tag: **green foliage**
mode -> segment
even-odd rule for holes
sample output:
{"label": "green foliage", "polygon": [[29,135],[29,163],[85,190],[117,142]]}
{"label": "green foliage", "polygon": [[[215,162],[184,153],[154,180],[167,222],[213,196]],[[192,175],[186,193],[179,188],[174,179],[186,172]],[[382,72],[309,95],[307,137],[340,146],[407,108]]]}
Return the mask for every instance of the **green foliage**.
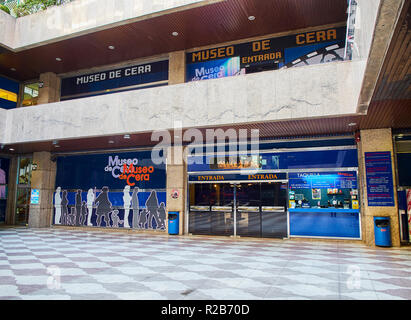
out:
{"label": "green foliage", "polygon": [[0,10],[1,10],[9,14],[10,14],[10,12],[9,8],[3,5],[0,5]]}
{"label": "green foliage", "polygon": [[17,17],[19,17],[35,13],[36,12],[44,10],[52,6],[61,4],[62,0],[27,0],[23,3],[19,4],[15,10],[15,13]]}

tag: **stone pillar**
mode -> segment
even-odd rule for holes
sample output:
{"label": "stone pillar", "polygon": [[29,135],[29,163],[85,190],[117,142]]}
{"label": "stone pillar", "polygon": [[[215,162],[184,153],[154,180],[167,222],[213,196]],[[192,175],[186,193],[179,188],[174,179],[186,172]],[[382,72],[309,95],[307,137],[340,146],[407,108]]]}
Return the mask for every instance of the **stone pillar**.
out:
{"label": "stone pillar", "polygon": [[10,159],[9,173],[8,182],[7,202],[6,213],[6,217],[5,221],[6,225],[15,225],[16,205],[17,180],[18,157],[14,157]]}
{"label": "stone pillar", "polygon": [[59,102],[60,100],[60,96],[61,80],[56,74],[51,72],[47,72],[40,75],[40,82],[44,83],[43,84],[43,87],[39,89],[38,104],[42,104],[55,102]]}
{"label": "stone pillar", "polygon": [[[359,180],[361,189],[362,203],[362,233],[364,242],[369,246],[375,246],[374,233],[374,225],[373,216],[386,216],[390,217],[391,233],[392,246],[400,246],[400,235],[399,218],[397,197],[396,188],[395,162],[391,129],[379,129],[361,130],[361,141],[359,144]],[[368,207],[367,192],[365,162],[365,152],[382,152],[387,151],[391,152],[392,169],[394,197],[395,206],[391,207]]]}
{"label": "stone pillar", "polygon": [[56,163],[51,160],[51,154],[48,152],[35,152],[33,155],[33,164],[37,164],[37,170],[32,171],[31,188],[40,190],[40,199],[39,204],[30,204],[29,219],[29,228],[35,228],[50,227],[52,223],[53,209],[53,196],[55,187],[56,167]]}
{"label": "stone pillar", "polygon": [[[176,146],[172,147],[169,147],[167,151],[167,170],[166,168],[167,176],[167,212],[172,211],[179,211],[180,215],[179,234],[181,235],[187,232],[187,230],[184,230],[185,222],[186,194],[186,187],[187,183],[186,179],[187,175],[186,168],[186,164],[183,160],[184,156],[182,146]],[[176,195],[178,192],[178,197],[173,197],[173,191]],[[168,227],[168,220],[167,225]]]}
{"label": "stone pillar", "polygon": [[185,51],[177,51],[175,52],[171,52],[169,55],[169,85],[184,83],[185,81],[186,72],[186,68]]}

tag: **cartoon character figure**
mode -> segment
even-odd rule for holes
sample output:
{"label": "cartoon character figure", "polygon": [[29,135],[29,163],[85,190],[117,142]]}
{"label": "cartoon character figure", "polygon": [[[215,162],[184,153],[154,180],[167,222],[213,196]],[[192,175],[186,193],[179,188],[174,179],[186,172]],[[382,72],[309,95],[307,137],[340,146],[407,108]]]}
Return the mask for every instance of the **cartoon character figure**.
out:
{"label": "cartoon character figure", "polygon": [[81,197],[82,190],[77,190],[76,196],[75,199],[75,213],[73,221],[73,225],[78,226],[80,226],[81,211],[82,203],[82,195]]}
{"label": "cartoon character figure", "polygon": [[61,223],[64,225],[70,225],[68,224],[69,220],[68,205],[67,191],[65,189],[62,194],[61,206],[62,212],[62,219]]}
{"label": "cartoon character figure", "polygon": [[93,226],[91,222],[92,215],[93,211],[93,205],[95,198],[95,194],[94,190],[90,188],[88,191],[87,196],[87,208],[88,212],[87,221],[87,226]]}
{"label": "cartoon character figure", "polygon": [[106,227],[110,227],[110,217],[109,215],[112,210],[112,204],[109,200],[108,195],[109,188],[107,187],[103,187],[101,192],[95,200],[95,202],[97,205],[96,213],[97,217],[97,226],[100,227],[102,218],[104,215],[104,220],[106,224]]}
{"label": "cartoon character figure", "polygon": [[113,210],[111,215],[111,219],[113,223],[112,226],[114,228],[119,228],[119,224],[123,224],[125,222],[124,220],[120,220],[120,218],[118,216],[119,211],[117,210]]}
{"label": "cartoon character figure", "polygon": [[124,227],[126,228],[130,228],[128,217],[129,217],[130,206],[131,204],[132,196],[130,196],[130,186],[128,185],[124,187],[123,194],[123,200],[125,213],[124,216]]}
{"label": "cartoon character figure", "polygon": [[140,227],[140,223],[139,206],[139,202],[138,195],[139,189],[140,188],[136,187],[133,189],[132,198],[132,205],[133,215],[132,224],[132,228],[136,228],[135,229]]}
{"label": "cartoon character figure", "polygon": [[153,190],[150,195],[148,199],[147,198],[146,206],[148,213],[148,227],[149,229],[153,229],[153,218],[155,221],[157,227],[158,225],[158,213],[157,211],[159,207],[158,205],[158,201],[156,191]]}
{"label": "cartoon character figure", "polygon": [[159,223],[158,228],[164,230],[166,226],[165,222],[166,218],[166,209],[165,204],[166,203],[162,202],[158,210],[158,221]]}
{"label": "cartoon character figure", "polygon": [[55,216],[55,223],[56,225],[60,225],[62,223],[61,219],[62,211],[62,202],[61,191],[61,187],[57,187],[56,190],[54,197]]}
{"label": "cartoon character figure", "polygon": [[82,203],[81,210],[81,212],[79,224],[81,226],[85,226],[86,224],[87,208],[87,204],[84,200]]}

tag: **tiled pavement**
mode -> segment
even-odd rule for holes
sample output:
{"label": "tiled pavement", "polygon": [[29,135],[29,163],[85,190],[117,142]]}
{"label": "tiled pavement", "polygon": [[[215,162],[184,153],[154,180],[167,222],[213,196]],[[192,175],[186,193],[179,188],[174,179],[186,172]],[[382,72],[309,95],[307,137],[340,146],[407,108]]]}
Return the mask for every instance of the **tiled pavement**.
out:
{"label": "tiled pavement", "polygon": [[191,299],[195,300],[232,299],[238,300],[261,299],[411,299],[411,250],[407,248],[396,249],[370,248],[357,244],[284,240],[235,240],[228,238],[202,237],[169,237],[165,235],[131,234],[112,232],[56,229],[0,228],[0,299]]}

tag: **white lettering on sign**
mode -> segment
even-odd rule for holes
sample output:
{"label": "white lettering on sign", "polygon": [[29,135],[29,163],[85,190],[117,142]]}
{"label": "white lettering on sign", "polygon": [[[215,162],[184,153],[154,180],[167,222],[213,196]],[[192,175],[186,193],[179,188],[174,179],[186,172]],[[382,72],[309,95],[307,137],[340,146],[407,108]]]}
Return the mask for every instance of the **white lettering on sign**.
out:
{"label": "white lettering on sign", "polygon": [[132,165],[136,166],[139,162],[137,158],[129,159],[120,159],[117,154],[115,157],[109,156],[108,161],[108,165],[103,169],[107,172],[111,171],[114,178],[118,178],[123,171],[123,165],[125,164],[128,166]]}
{"label": "white lettering on sign", "polygon": [[[90,83],[103,81],[109,79],[115,79],[123,77],[133,76],[152,72],[152,68],[151,63],[147,65],[143,65],[131,67],[128,68],[109,71],[96,74],[90,75],[81,76],[76,78],[76,85],[81,85]],[[124,74],[122,73],[124,69]]]}

